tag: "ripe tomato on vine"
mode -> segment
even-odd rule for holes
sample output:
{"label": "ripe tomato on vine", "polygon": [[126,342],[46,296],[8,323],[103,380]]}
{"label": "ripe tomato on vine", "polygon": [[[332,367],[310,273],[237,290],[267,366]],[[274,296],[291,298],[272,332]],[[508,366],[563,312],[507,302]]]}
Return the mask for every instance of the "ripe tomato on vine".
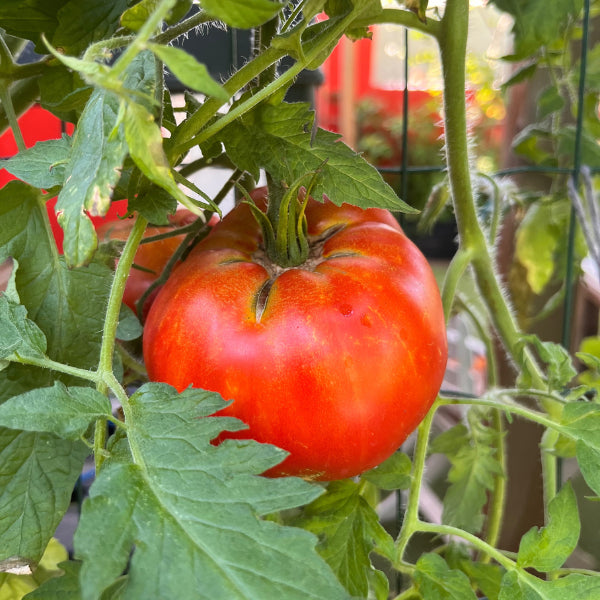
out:
{"label": "ripe tomato on vine", "polygon": [[[180,391],[190,386],[216,391],[232,403],[219,414],[237,417],[249,425],[249,429],[220,436],[252,439],[275,445],[291,453],[282,463],[267,472],[268,476],[294,475],[323,480],[351,477],[376,466],[391,455],[423,419],[439,391],[447,359],[446,333],[439,289],[426,259],[402,231],[392,213],[382,209],[365,209],[309,199],[304,210],[308,255],[301,264],[285,268],[272,261],[264,246],[264,233],[248,204],[241,204],[224,218],[173,273],[151,307],[144,332],[144,356],[150,379],[169,383]],[[259,206],[264,203],[265,189],[258,189],[253,195]]]}

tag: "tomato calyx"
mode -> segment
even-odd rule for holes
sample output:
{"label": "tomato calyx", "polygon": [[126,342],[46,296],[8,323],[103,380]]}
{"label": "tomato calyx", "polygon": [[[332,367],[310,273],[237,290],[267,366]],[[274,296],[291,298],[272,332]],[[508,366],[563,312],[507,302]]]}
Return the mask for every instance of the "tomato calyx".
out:
{"label": "tomato calyx", "polygon": [[[301,177],[289,188],[283,183],[278,185],[271,182],[266,213],[260,210],[245,191],[243,192],[253,215],[261,227],[265,253],[272,263],[285,269],[300,266],[309,258],[310,250],[310,245],[307,233],[307,225],[305,209],[320,170],[316,170]],[[312,177],[306,189],[303,184],[307,177]]]}

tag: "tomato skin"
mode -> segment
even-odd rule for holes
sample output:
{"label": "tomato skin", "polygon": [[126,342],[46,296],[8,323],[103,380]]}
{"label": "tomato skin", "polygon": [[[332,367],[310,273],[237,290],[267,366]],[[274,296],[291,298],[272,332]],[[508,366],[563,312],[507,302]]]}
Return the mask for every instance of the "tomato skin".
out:
{"label": "tomato skin", "polygon": [[[441,385],[447,358],[446,332],[438,287],[426,259],[403,233],[393,216],[385,210],[323,204],[310,200],[307,208],[308,232],[313,240],[327,237],[314,244],[313,255],[300,267],[284,270],[270,264],[260,249],[261,233],[246,205],[241,205],[224,218],[169,278],[150,310],[144,332],[144,356],[150,379],[168,383],[181,391],[190,385],[214,391],[234,402],[218,414],[236,417],[249,424],[249,429],[220,436],[252,439],[285,448],[291,454],[280,464],[265,473],[270,476],[294,475],[323,480],[352,477],[379,464],[395,451],[426,415]],[[268,296],[262,313],[256,304]]]}
{"label": "tomato skin", "polygon": [[[134,264],[143,269],[133,267],[130,272],[123,295],[123,303],[136,312],[136,303],[161,274],[168,262],[184,239],[186,234],[182,234],[140,245],[134,259]],[[98,241],[119,240],[125,241],[128,237],[136,220],[132,217],[104,223],[97,228]],[[179,209],[170,220],[170,225],[162,226],[148,226],[144,234],[144,238],[152,237],[164,233],[172,231],[174,227],[181,227],[191,223],[196,217],[188,209]],[[143,314],[147,313],[155,295],[151,293],[144,305]]]}

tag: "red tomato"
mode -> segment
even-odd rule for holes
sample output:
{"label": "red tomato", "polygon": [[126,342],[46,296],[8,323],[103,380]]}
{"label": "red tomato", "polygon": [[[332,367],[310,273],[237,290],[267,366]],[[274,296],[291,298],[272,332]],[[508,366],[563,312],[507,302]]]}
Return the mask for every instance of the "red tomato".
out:
{"label": "red tomato", "polygon": [[[134,259],[134,266],[131,270],[126,285],[123,298],[123,302],[136,312],[136,303],[161,274],[172,256],[186,236],[182,234],[140,245]],[[130,218],[101,224],[97,230],[99,241],[118,240],[127,240],[134,223],[134,219]],[[171,219],[171,225],[165,226],[148,226],[144,234],[145,238],[172,231],[174,227],[181,227],[191,223],[196,217],[188,209],[179,209]],[[145,314],[153,300],[151,293],[144,306]]]}
{"label": "red tomato", "polygon": [[311,199],[306,211],[311,248],[310,258],[300,267],[284,269],[270,263],[261,247],[261,233],[247,206],[242,204],[223,219],[176,270],[159,293],[149,313],[144,332],[144,354],[149,378],[171,384],[180,391],[189,386],[215,391],[234,402],[219,414],[237,417],[249,425],[249,430],[222,435],[271,443],[290,452],[288,458],[265,474],[272,476],[294,475],[323,480],[351,477],[380,464],[398,448],[426,415],[441,385],[447,358],[446,334],[439,289],[426,259],[403,233],[393,216],[385,210],[321,204]]}

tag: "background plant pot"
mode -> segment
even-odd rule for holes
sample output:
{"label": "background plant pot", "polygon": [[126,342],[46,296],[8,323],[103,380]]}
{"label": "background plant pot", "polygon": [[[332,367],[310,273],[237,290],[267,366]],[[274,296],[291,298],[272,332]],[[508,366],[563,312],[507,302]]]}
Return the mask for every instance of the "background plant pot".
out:
{"label": "background plant pot", "polygon": [[419,233],[417,230],[417,223],[410,221],[402,224],[403,229],[408,236],[417,246],[427,258],[436,259],[449,259],[453,257],[458,247],[457,241],[458,231],[455,221],[447,221],[437,222],[429,233]]}

